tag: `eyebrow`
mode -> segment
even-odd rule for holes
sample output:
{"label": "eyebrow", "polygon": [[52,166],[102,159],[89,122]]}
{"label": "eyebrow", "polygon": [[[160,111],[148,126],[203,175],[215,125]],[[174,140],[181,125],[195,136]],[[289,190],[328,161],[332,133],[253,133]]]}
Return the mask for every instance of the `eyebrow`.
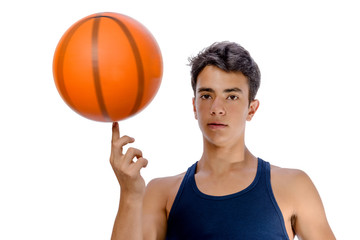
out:
{"label": "eyebrow", "polygon": [[[235,88],[231,88],[225,89],[222,91],[225,93],[236,92],[243,93],[243,92],[240,88],[234,87]],[[213,93],[215,92],[212,88],[208,88],[204,87],[205,88],[199,88],[197,91],[198,93],[203,92],[209,92]]]}

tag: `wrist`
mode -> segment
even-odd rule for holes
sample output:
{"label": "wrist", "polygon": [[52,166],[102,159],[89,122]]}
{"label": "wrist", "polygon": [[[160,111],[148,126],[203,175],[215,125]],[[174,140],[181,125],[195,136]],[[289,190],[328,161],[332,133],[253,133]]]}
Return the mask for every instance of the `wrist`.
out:
{"label": "wrist", "polygon": [[121,202],[127,205],[134,205],[132,206],[142,205],[143,200],[144,196],[144,194],[142,193],[138,193],[130,192],[123,190],[121,190],[120,193],[120,202]]}

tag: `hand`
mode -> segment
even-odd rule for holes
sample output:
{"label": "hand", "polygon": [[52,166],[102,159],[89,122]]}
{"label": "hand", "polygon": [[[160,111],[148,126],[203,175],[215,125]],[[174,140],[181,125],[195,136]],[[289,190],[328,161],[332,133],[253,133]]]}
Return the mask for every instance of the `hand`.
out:
{"label": "hand", "polygon": [[[136,140],[128,136],[124,136],[120,137],[119,126],[117,122],[114,122],[112,128],[112,143],[110,161],[112,167],[114,171],[120,185],[122,194],[128,194],[131,196],[143,196],[145,189],[145,182],[140,173],[141,168],[146,167],[148,162],[145,158],[142,157],[142,153],[139,149],[133,148],[129,148],[124,155],[123,152],[123,147],[129,143],[132,143]],[[137,160],[133,161],[136,156]]]}

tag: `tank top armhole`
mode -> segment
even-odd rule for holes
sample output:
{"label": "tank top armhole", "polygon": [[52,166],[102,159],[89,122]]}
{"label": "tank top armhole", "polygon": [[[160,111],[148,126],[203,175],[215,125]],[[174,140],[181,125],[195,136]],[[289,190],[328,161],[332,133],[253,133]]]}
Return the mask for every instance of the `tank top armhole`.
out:
{"label": "tank top armhole", "polygon": [[282,227],[284,235],[285,236],[287,240],[290,240],[286,230],[284,218],[279,206],[276,200],[272,189],[271,182],[271,170],[270,163],[264,161],[265,169],[266,180],[266,184],[269,196],[281,222]]}
{"label": "tank top armhole", "polygon": [[189,174],[190,175],[192,170],[196,167],[197,163],[197,162],[190,167],[189,167],[182,181],[175,198],[171,208],[170,211],[168,219],[168,225],[169,225],[172,219],[172,216],[175,214],[177,205],[180,200],[181,196],[183,192],[184,187],[189,178]]}

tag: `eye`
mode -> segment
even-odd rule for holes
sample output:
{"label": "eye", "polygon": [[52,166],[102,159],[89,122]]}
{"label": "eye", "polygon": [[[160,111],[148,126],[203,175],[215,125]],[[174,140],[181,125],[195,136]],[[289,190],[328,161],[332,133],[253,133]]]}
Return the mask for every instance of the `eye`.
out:
{"label": "eye", "polygon": [[212,97],[208,94],[204,94],[200,96],[200,98],[206,100],[206,99],[210,99]]}
{"label": "eye", "polygon": [[239,97],[235,95],[231,95],[227,97],[227,99],[234,100],[240,99],[239,98]]}

